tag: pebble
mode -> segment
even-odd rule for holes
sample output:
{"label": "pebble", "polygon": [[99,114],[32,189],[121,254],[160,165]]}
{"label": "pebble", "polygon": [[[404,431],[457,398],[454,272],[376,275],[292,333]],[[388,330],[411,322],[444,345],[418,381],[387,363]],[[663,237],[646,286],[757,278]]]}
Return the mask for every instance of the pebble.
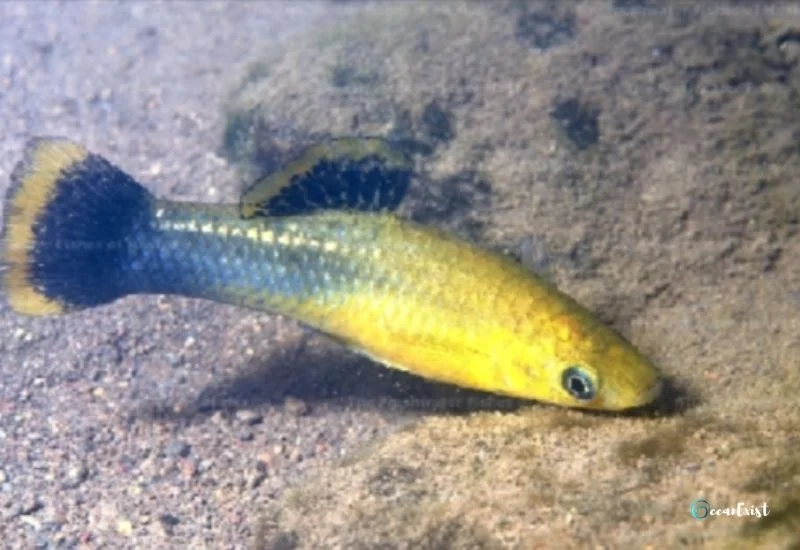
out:
{"label": "pebble", "polygon": [[168,513],[163,514],[159,515],[159,522],[165,534],[171,536],[174,532],[174,527],[178,525],[180,522],[179,518],[173,515]]}
{"label": "pebble", "polygon": [[41,528],[41,522],[34,518],[23,514],[20,518],[21,522],[29,526],[36,531],[39,531]]}
{"label": "pebble", "polygon": [[89,470],[85,464],[80,464],[71,468],[67,473],[65,484],[65,488],[76,488],[89,478]]}
{"label": "pebble", "polygon": [[58,532],[68,523],[68,519],[64,510],[52,509],[54,510],[48,510],[47,516],[43,524],[43,530],[47,532],[54,533]]}
{"label": "pebble", "polygon": [[247,485],[249,488],[254,489],[258,487],[265,481],[268,476],[267,471],[258,471],[258,470],[248,475]]}
{"label": "pebble", "polygon": [[130,536],[133,532],[133,525],[128,519],[122,519],[117,522],[116,528],[118,533],[124,536]]}
{"label": "pebble", "polygon": [[289,461],[297,463],[301,462],[304,459],[303,454],[298,448],[294,448],[289,452],[288,459]]}
{"label": "pebble", "polygon": [[800,44],[795,40],[786,40],[780,47],[786,61],[793,64],[797,62],[800,57]]}
{"label": "pebble", "polygon": [[269,450],[265,450],[258,453],[256,457],[259,464],[263,464],[264,469],[274,466],[276,460],[276,456],[274,452]]}
{"label": "pebble", "polygon": [[211,423],[217,426],[222,426],[225,422],[225,418],[222,412],[220,411],[216,411],[211,417],[210,419]]}
{"label": "pebble", "polygon": [[42,509],[44,505],[38,497],[30,494],[23,498],[19,511],[20,515],[27,515],[32,514]]}
{"label": "pebble", "polygon": [[263,415],[251,410],[243,409],[245,410],[238,410],[235,414],[237,421],[241,422],[247,425],[252,426],[259,424],[263,421]]}
{"label": "pebble", "polygon": [[182,458],[179,462],[179,469],[184,478],[190,479],[196,475],[198,470],[196,462],[191,459],[187,458]]}

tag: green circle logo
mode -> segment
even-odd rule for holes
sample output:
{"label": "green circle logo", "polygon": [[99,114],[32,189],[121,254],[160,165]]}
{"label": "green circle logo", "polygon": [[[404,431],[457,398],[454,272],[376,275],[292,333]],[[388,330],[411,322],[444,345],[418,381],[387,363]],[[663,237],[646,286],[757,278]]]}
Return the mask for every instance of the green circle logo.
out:
{"label": "green circle logo", "polygon": [[709,516],[710,512],[710,502],[703,498],[693,500],[690,506],[690,512],[691,516],[698,520],[704,520]]}

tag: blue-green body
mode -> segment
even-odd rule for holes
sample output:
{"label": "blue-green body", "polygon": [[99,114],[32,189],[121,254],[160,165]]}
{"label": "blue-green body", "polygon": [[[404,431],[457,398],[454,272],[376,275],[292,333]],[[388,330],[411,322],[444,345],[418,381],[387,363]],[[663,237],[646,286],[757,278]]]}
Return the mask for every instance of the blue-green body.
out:
{"label": "blue-green body", "polygon": [[[119,257],[120,293],[160,293],[205,298],[248,307],[291,313],[291,305],[312,302],[330,307],[341,292],[358,286],[361,281],[369,280],[371,285],[381,285],[380,267],[371,261],[381,224],[369,224],[370,215],[355,217],[340,213],[331,215],[319,214],[313,216],[242,219],[235,207],[159,201],[153,204],[152,215],[138,224],[125,239],[125,253]],[[343,249],[354,254],[342,254]]]}

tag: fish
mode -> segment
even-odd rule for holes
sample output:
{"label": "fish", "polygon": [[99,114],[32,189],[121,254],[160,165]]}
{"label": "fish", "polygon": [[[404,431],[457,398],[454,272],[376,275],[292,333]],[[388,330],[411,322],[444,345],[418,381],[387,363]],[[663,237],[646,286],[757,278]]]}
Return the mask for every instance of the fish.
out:
{"label": "fish", "polygon": [[385,138],[374,137],[342,137],[311,145],[280,170],[261,179],[242,193],[238,204],[221,205],[160,199],[116,165],[69,139],[42,137],[30,140],[12,175],[5,199],[1,242],[4,290],[10,307],[20,315],[49,316],[104,306],[131,294],[159,294],[204,299],[291,317],[378,363],[438,382],[548,404],[583,409],[618,411],[650,405],[659,395],[663,384],[659,369],[629,341],[551,283],[508,256],[399,215],[397,209],[415,173],[412,155]]}

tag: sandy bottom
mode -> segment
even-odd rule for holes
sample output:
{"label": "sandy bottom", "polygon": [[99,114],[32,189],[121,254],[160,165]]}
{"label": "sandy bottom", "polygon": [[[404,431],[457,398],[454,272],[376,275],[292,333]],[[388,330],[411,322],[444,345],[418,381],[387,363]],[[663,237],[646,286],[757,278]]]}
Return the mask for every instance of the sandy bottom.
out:
{"label": "sandy bottom", "polygon": [[[800,252],[800,132],[800,13],[784,6],[649,9],[646,2],[584,2],[556,8],[534,3],[310,3],[76,4],[2,3],[0,58],[0,185],[4,186],[26,139],[35,135],[65,135],[114,160],[158,194],[178,200],[235,201],[244,181],[280,165],[299,148],[327,135],[395,135],[420,142],[416,178],[403,213],[512,254],[532,234],[548,277],[631,339],[660,365],[671,384],[655,407],[625,415],[589,414],[455,390],[380,368],[283,318],[180,298],[130,297],[103,308],[54,319],[26,319],[0,305],[0,537],[7,548],[417,548],[797,548],[800,542]],[[768,505],[768,516],[692,518],[689,505],[698,498],[716,509]]]}

